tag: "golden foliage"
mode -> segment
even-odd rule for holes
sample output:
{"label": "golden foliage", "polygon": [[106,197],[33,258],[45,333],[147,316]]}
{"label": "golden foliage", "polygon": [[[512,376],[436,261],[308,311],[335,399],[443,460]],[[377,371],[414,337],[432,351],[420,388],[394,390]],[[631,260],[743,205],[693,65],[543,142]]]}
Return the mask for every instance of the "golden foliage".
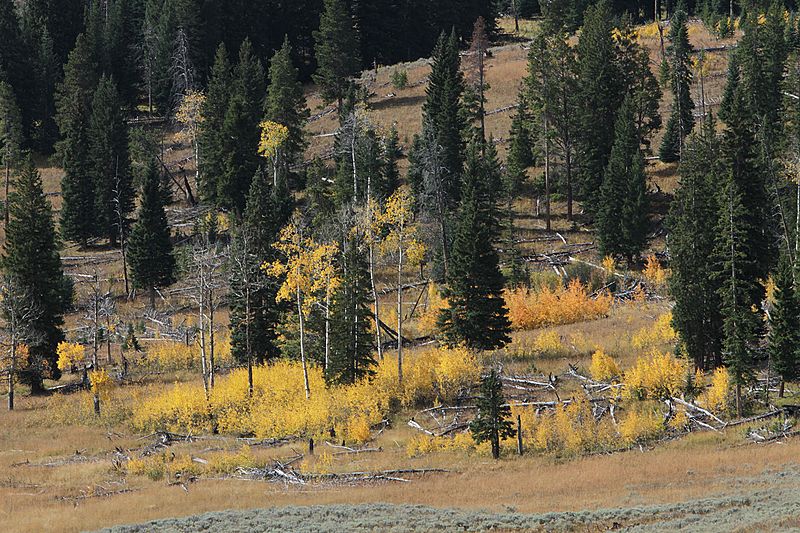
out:
{"label": "golden foliage", "polygon": [[274,121],[267,120],[260,123],[261,135],[258,150],[259,154],[268,159],[275,157],[279,149],[287,139],[289,132],[287,127]]}
{"label": "golden foliage", "polygon": [[385,254],[402,255],[403,263],[412,266],[418,265],[424,258],[425,248],[424,244],[416,238],[417,228],[412,225],[413,215],[413,196],[408,186],[402,186],[389,197],[383,212],[377,212],[376,222],[380,227],[388,231],[380,246],[381,252]]}
{"label": "golden foliage", "polygon": [[646,259],[646,265],[643,274],[646,280],[652,284],[656,288],[660,288],[664,286],[667,278],[667,270],[663,268],[660,262],[654,254],[649,254]]}
{"label": "golden foliage", "polygon": [[100,369],[98,370],[94,370],[89,373],[89,378],[92,392],[95,394],[105,394],[113,386],[113,382],[110,376],[105,369]]}
{"label": "golden foliage", "polygon": [[65,371],[80,365],[85,361],[85,349],[83,345],[78,343],[60,342],[57,347],[57,351],[58,359],[57,363],[58,367],[61,371]]}
{"label": "golden foliage", "polygon": [[642,349],[653,348],[664,344],[673,343],[678,336],[672,326],[672,313],[668,312],[659,316],[653,326],[643,328],[634,334],[632,338],[632,345],[638,349]]}
{"label": "golden foliage", "polygon": [[181,137],[194,143],[200,126],[203,122],[202,110],[205,103],[206,97],[201,91],[189,90],[182,99],[175,116],[177,122],[182,125]]}
{"label": "golden foliage", "polygon": [[534,341],[533,346],[533,351],[540,355],[559,355],[565,352],[561,337],[557,331],[553,330],[548,330],[539,334]]}
{"label": "golden foliage", "polygon": [[[200,367],[200,348],[198,343],[187,345],[183,342],[167,340],[158,340],[146,344],[145,354],[142,361],[146,366],[154,370],[165,371],[187,370]],[[230,366],[234,363],[231,351],[230,336],[226,333],[215,337],[215,366]]]}
{"label": "golden foliage", "polygon": [[408,457],[415,457],[441,451],[455,451],[466,452],[480,450],[481,446],[476,445],[469,431],[455,434],[451,437],[445,436],[435,436],[424,434],[413,435],[407,442],[405,450]]}
{"label": "golden foliage", "polygon": [[368,439],[369,428],[379,423],[389,414],[391,405],[395,403],[410,406],[439,397],[444,401],[452,398],[464,387],[474,384],[480,376],[480,366],[474,355],[465,349],[429,349],[406,359],[404,381],[401,389],[397,382],[396,362],[387,356],[379,365],[375,377],[345,386],[326,388],[321,367],[309,366],[310,387],[317,391],[310,399],[305,399],[302,366],[297,362],[281,361],[254,369],[254,396],[248,397],[247,369],[238,369],[219,379],[207,403],[202,388],[199,384],[176,384],[170,391],[138,401],[134,406],[133,428],[150,431],[160,428],[175,431],[201,432],[210,430],[212,418],[221,433],[252,434],[262,438],[279,437],[290,435],[323,435],[333,428],[348,440],[363,442]]}
{"label": "golden foliage", "polygon": [[591,363],[589,369],[591,377],[598,381],[608,381],[620,376],[621,372],[616,362],[612,357],[608,355],[602,350],[598,349],[593,353]]}
{"label": "golden foliage", "polygon": [[605,256],[602,261],[602,266],[605,271],[607,276],[611,276],[616,272],[617,266],[615,259],[611,256]]}
{"label": "golden foliage", "polygon": [[656,438],[665,431],[663,417],[656,409],[646,404],[642,404],[630,410],[619,425],[619,433],[624,443],[628,445],[632,445]]}
{"label": "golden foliage", "polygon": [[427,336],[432,335],[438,331],[437,323],[441,310],[447,307],[447,300],[442,295],[437,285],[431,281],[428,285],[427,294],[427,301],[423,311],[420,315],[416,324],[418,332],[420,336]]}
{"label": "golden foliage", "polygon": [[566,405],[559,403],[553,411],[544,412],[527,424],[533,424],[530,441],[534,448],[539,450],[561,454],[574,454],[606,448],[611,446],[616,438],[609,420],[603,419],[599,421],[594,417],[591,405],[585,397],[579,397]]}
{"label": "golden foliage", "polygon": [[519,330],[534,329],[549,326],[566,324],[588,320],[592,320],[607,316],[610,310],[612,298],[608,293],[604,292],[593,298],[579,280],[573,279],[566,288],[560,287],[554,290],[544,286],[540,291],[532,292],[520,289],[506,292],[505,298],[513,328]]}
{"label": "golden foliage", "polygon": [[654,350],[649,357],[640,357],[635,365],[624,373],[624,380],[623,397],[642,400],[647,399],[662,399],[677,396],[685,382],[688,366],[685,360],[679,359],[668,353],[664,353]]}
{"label": "golden foliage", "polygon": [[701,404],[710,411],[716,414],[724,414],[728,409],[730,405],[730,392],[732,383],[730,375],[727,368],[721,367],[715,370],[711,376],[710,380],[710,384],[703,392],[700,397]]}

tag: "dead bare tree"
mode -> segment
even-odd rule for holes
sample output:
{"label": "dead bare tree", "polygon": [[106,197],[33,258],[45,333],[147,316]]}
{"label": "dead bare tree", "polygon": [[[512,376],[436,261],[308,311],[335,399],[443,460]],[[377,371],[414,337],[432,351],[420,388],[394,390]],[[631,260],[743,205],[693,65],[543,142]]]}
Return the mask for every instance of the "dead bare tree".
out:
{"label": "dead bare tree", "polygon": [[15,390],[16,376],[20,369],[19,353],[21,345],[41,341],[41,334],[37,333],[31,326],[42,313],[41,309],[37,306],[26,289],[12,276],[5,276],[0,281],[0,310],[3,316],[2,337],[2,343],[7,350],[6,362],[4,371],[6,375],[8,391],[8,411],[14,410],[15,402]]}

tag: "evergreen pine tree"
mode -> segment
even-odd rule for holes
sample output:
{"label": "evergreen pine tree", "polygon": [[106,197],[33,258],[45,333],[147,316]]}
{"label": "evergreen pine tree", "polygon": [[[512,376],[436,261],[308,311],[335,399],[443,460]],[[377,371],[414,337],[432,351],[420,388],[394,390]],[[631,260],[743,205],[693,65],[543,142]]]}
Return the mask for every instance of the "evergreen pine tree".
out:
{"label": "evergreen pine tree", "polygon": [[240,46],[238,63],[234,70],[234,81],[231,95],[222,125],[221,135],[223,163],[222,170],[217,186],[217,201],[220,206],[232,210],[237,216],[241,216],[245,208],[252,178],[259,166],[258,146],[260,139],[259,123],[264,103],[264,72],[259,60],[254,56],[251,43],[247,40]]}
{"label": "evergreen pine tree", "polygon": [[609,125],[615,123],[615,116],[625,94],[620,84],[623,80],[616,59],[616,52],[612,34],[613,25],[608,2],[602,1],[586,9],[583,28],[577,44],[578,80],[577,100],[580,107],[577,114],[579,123],[578,138],[580,173],[580,190],[585,202],[584,207],[590,214],[595,214],[599,208],[601,188],[605,169],[608,163],[614,141],[614,133]]}
{"label": "evergreen pine tree", "polygon": [[476,417],[470,424],[470,429],[472,436],[476,443],[480,443],[488,441],[491,443],[492,455],[494,459],[499,459],[500,453],[500,440],[513,437],[517,434],[512,421],[508,420],[511,415],[511,409],[504,401],[502,380],[493,368],[489,374],[483,377],[481,381],[481,393],[477,401],[478,412]]}
{"label": "evergreen pine tree", "polygon": [[659,152],[660,159],[665,162],[677,161],[681,156],[685,139],[692,129],[694,121],[693,116],[694,104],[690,94],[692,78],[692,60],[691,56],[693,49],[688,39],[687,14],[683,8],[679,7],[673,15],[670,25],[670,44],[668,51],[670,62],[670,87],[673,93],[673,101],[666,129]]}
{"label": "evergreen pine tree", "polygon": [[227,51],[224,45],[220,44],[217,50],[211,72],[207,90],[207,96],[202,109],[203,121],[201,125],[198,141],[203,157],[201,161],[199,191],[204,201],[214,204],[218,200],[217,196],[218,184],[225,171],[224,165],[225,157],[225,140],[223,136],[223,127],[230,100],[230,94],[233,77]]}
{"label": "evergreen pine tree", "polygon": [[672,274],[669,279],[670,291],[675,301],[672,324],[679,336],[687,355],[694,363],[695,370],[707,371],[722,364],[721,353],[722,323],[720,298],[718,293],[719,280],[714,274],[717,267],[713,255],[709,252],[714,249],[715,231],[719,209],[716,192],[716,177],[723,173],[720,148],[713,118],[709,116],[704,123],[701,130],[689,140],[680,168],[680,185],[676,192],[667,221]]}
{"label": "evergreen pine tree", "polygon": [[151,161],[146,169],[142,189],[141,203],[136,221],[133,225],[127,244],[127,256],[134,288],[149,290],[151,308],[155,307],[155,292],[157,288],[165,287],[175,282],[175,258],[163,201],[162,180],[155,161]]}
{"label": "evergreen pine tree", "polygon": [[282,46],[274,55],[270,61],[269,74],[269,84],[265,106],[265,119],[279,123],[287,127],[289,132],[285,147],[288,163],[293,163],[301,159],[307,143],[304,137],[304,127],[309,115],[302,85],[298,78],[299,74],[298,69],[292,64],[292,49],[287,36]]}
{"label": "evergreen pine tree", "polygon": [[386,199],[395,192],[400,185],[400,175],[398,167],[398,161],[402,156],[402,149],[400,145],[399,135],[395,126],[393,125],[388,135],[383,141],[383,169],[382,174],[383,180],[382,189]]}
{"label": "evergreen pine tree", "polygon": [[8,202],[11,178],[13,172],[18,163],[23,142],[21,116],[13,90],[7,82],[0,80],[0,161],[4,175],[5,193],[3,197],[4,204],[3,208],[5,223],[8,224],[9,219]]}
{"label": "evergreen pine tree", "polygon": [[509,340],[510,323],[503,297],[504,279],[499,267],[499,257],[493,245],[498,233],[498,219],[494,202],[494,191],[488,188],[492,171],[491,166],[481,159],[478,146],[474,142],[469,148],[465,176],[465,182],[452,251],[451,262],[444,294],[448,301],[448,307],[441,311],[438,321],[440,329],[446,342],[451,345],[464,344],[469,348],[487,350],[504,346]]}
{"label": "evergreen pine tree", "polygon": [[800,305],[794,283],[791,262],[787,257],[783,256],[774,277],[775,284],[774,303],[769,319],[770,328],[768,347],[774,369],[781,378],[779,397],[784,397],[785,382],[796,380],[800,373]]}
{"label": "evergreen pine tree", "polygon": [[330,342],[330,357],[325,373],[327,382],[337,384],[351,384],[365,377],[373,375],[376,362],[374,356],[373,336],[370,332],[372,313],[370,309],[371,291],[367,261],[356,236],[352,236],[344,245],[342,260],[343,279],[333,298],[331,313]]}
{"label": "evergreen pine tree", "polygon": [[89,128],[93,97],[97,83],[97,66],[92,56],[88,40],[83,35],[79,35],[64,70],[64,81],[58,88],[57,101],[57,122],[61,135],[61,139],[56,146],[58,157],[62,163],[64,174],[61,184],[63,202],[60,217],[60,225],[62,237],[85,245],[88,239],[95,235],[95,202],[94,185],[89,149]]}
{"label": "evergreen pine tree", "polygon": [[[253,179],[242,224],[234,235],[233,251],[239,264],[232,271],[230,279],[231,292],[234,296],[230,302],[231,351],[237,361],[244,363],[248,358],[248,343],[253,360],[260,363],[268,361],[278,356],[279,351],[276,345],[276,329],[280,315],[280,305],[275,302],[280,281],[265,274],[260,265],[276,260],[273,243],[277,241],[281,228],[287,223],[292,211],[292,201],[284,181],[279,182],[278,188],[273,188],[271,178],[266,172],[258,171]],[[248,307],[250,316],[246,315]]]}
{"label": "evergreen pine tree", "polygon": [[130,173],[130,166],[128,150],[128,132],[126,118],[122,110],[122,104],[113,79],[103,76],[98,84],[93,100],[89,131],[89,153],[94,189],[94,235],[107,237],[112,246],[116,246],[120,234],[119,215],[125,218],[133,210],[133,190]]}
{"label": "evergreen pine tree", "polygon": [[644,169],[644,160],[640,149],[639,138],[634,116],[632,98],[628,95],[619,111],[615,126],[615,139],[608,165],[605,172],[601,193],[601,199],[597,216],[597,227],[601,253],[613,256],[624,256],[630,263],[639,255],[646,245],[648,223],[647,216],[646,177]]}
{"label": "evergreen pine tree", "polygon": [[6,228],[6,240],[3,254],[0,264],[6,276],[13,277],[31,299],[31,304],[39,310],[33,324],[27,325],[33,340],[29,345],[29,364],[20,374],[20,379],[31,386],[33,392],[42,392],[44,378],[58,379],[60,375],[56,359],[56,346],[65,339],[62,329],[64,312],[70,307],[72,299],[72,285],[63,272],[52,215],[52,209],[43,191],[41,178],[29,155],[23,165],[10,200],[10,221]]}
{"label": "evergreen pine tree", "polygon": [[349,79],[355,76],[360,70],[360,60],[358,36],[348,9],[347,3],[342,0],[324,0],[324,10],[320,18],[319,30],[314,32],[315,50],[315,55],[318,67],[313,77],[314,81],[320,86],[323,99],[328,103],[337,101],[340,109],[349,85]]}
{"label": "evergreen pine tree", "polygon": [[442,150],[442,168],[441,193],[446,207],[452,209],[458,205],[464,159],[464,149],[463,134],[467,126],[464,117],[461,101],[464,90],[464,79],[460,69],[460,62],[457,36],[454,30],[448,38],[443,32],[434,50],[430,75],[426,92],[426,100],[423,106],[423,123],[429,127],[435,140]]}

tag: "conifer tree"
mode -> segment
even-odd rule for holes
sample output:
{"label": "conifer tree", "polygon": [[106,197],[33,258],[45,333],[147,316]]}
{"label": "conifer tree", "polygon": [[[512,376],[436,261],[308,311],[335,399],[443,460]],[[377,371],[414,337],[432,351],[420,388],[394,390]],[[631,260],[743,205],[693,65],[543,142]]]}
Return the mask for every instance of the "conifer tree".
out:
{"label": "conifer tree", "polygon": [[639,144],[639,138],[634,115],[632,98],[628,95],[619,111],[615,126],[615,139],[610,158],[604,177],[597,220],[597,226],[601,252],[605,255],[624,256],[630,263],[639,255],[646,245],[648,223],[647,216],[646,177],[644,169],[644,161]]}
{"label": "conifer tree", "polygon": [[88,239],[95,235],[95,218],[94,214],[95,198],[89,149],[89,128],[93,96],[98,79],[96,71],[97,66],[92,57],[88,41],[83,35],[79,35],[64,70],[64,80],[58,89],[56,118],[62,138],[56,146],[58,157],[62,163],[64,174],[61,185],[63,202],[60,217],[60,224],[62,237],[85,245]]}
{"label": "conifer tree", "polygon": [[458,205],[464,158],[463,132],[466,128],[461,100],[464,92],[464,79],[460,69],[460,62],[457,36],[454,30],[449,37],[442,33],[434,50],[430,75],[426,92],[426,100],[423,106],[423,123],[429,128],[433,137],[442,150],[442,168],[441,193],[446,208],[451,209]]}
{"label": "conifer tree", "polygon": [[58,139],[58,127],[55,119],[56,113],[55,99],[57,91],[57,85],[61,77],[62,65],[59,60],[54,49],[54,42],[46,26],[42,25],[39,34],[32,30],[29,34],[30,45],[35,51],[33,62],[35,86],[35,101],[32,113],[32,125],[30,136],[32,144],[37,150],[48,154],[52,152],[54,144]]}
{"label": "conifer tree", "polygon": [[608,2],[602,1],[587,8],[584,18],[584,25],[577,44],[578,80],[577,99],[578,103],[579,137],[580,189],[585,201],[585,209],[590,213],[595,214],[599,207],[601,185],[614,141],[614,131],[608,126],[615,123],[616,112],[624,96],[624,92],[620,85],[623,78],[619,70],[612,33],[613,26]]}
{"label": "conifer tree", "polygon": [[131,181],[128,148],[128,132],[125,115],[122,110],[122,104],[114,81],[104,75],[99,82],[93,99],[89,130],[89,153],[94,192],[94,201],[95,235],[108,238],[112,246],[116,246],[120,233],[119,222],[120,214],[124,220],[133,208],[133,189]]}
{"label": "conifer tree", "polygon": [[480,157],[478,147],[474,141],[468,151],[464,188],[452,251],[451,263],[444,294],[448,301],[448,307],[441,311],[438,321],[441,332],[446,342],[451,345],[465,344],[469,348],[487,350],[504,346],[509,340],[510,323],[503,297],[504,279],[499,267],[499,257],[492,243],[497,239],[498,223],[493,191],[490,187],[492,166]]}
{"label": "conifer tree", "polygon": [[260,364],[280,355],[276,343],[276,327],[279,320],[280,306],[275,302],[280,281],[265,274],[260,265],[277,260],[272,244],[277,241],[281,229],[289,220],[292,210],[292,201],[284,181],[279,182],[278,188],[272,188],[270,176],[260,170],[253,178],[242,223],[234,235],[232,259],[235,263],[231,270],[230,285],[231,289],[230,312],[231,347],[233,356],[240,362],[246,362],[249,357]]}
{"label": "conifer tree", "polygon": [[748,383],[752,375],[755,353],[761,330],[762,317],[759,308],[764,289],[751,274],[757,270],[749,238],[753,230],[743,199],[742,191],[733,173],[729,172],[724,181],[720,201],[719,221],[717,227],[716,252],[720,285],[718,292],[722,301],[723,333],[722,349],[724,362],[731,374],[736,387],[736,404],[737,416],[742,416],[742,386]]}
{"label": "conifer tree", "polygon": [[254,54],[250,43],[247,39],[240,47],[238,62],[233,72],[234,78],[232,92],[222,124],[221,139],[223,149],[222,158],[222,173],[217,184],[217,202],[221,207],[232,209],[239,218],[244,210],[252,178],[259,166],[258,148],[260,139],[260,119],[264,103],[264,73],[259,60]]}
{"label": "conifer tree", "polygon": [[3,169],[5,184],[4,204],[5,224],[7,225],[9,220],[8,199],[12,172],[18,163],[23,142],[21,116],[13,90],[7,82],[0,80],[0,159]]}
{"label": "conifer tree", "polygon": [[138,217],[131,230],[127,245],[127,257],[131,271],[131,277],[135,288],[145,289],[149,291],[151,309],[155,307],[155,295],[156,289],[168,286],[175,281],[175,261],[170,233],[164,208],[164,197],[161,177],[155,162],[151,160],[146,170],[142,188],[141,203],[138,213]]}
{"label": "conifer tree", "polygon": [[787,256],[782,256],[778,269],[774,277],[775,285],[774,304],[769,317],[770,331],[768,341],[769,352],[773,367],[781,379],[779,397],[784,397],[785,382],[796,380],[800,373],[800,304],[795,288],[791,264]]}
{"label": "conifer tree", "polygon": [[382,188],[384,197],[388,198],[397,190],[400,185],[400,176],[398,166],[398,161],[402,156],[402,149],[400,143],[398,131],[393,124],[388,136],[383,141],[383,156],[382,175],[383,179]]}
{"label": "conifer tree", "polygon": [[526,176],[526,170],[535,163],[532,149],[533,143],[530,130],[530,120],[525,103],[520,100],[517,109],[512,121],[509,137],[509,145],[507,161],[507,175],[508,181],[506,189],[511,196],[516,195]]}
{"label": "conifer tree", "polygon": [[517,434],[512,422],[508,419],[511,415],[511,409],[505,402],[502,382],[495,369],[491,369],[490,373],[481,379],[481,393],[477,401],[478,412],[476,417],[470,424],[470,429],[472,436],[476,443],[480,443],[488,441],[491,443],[492,455],[494,459],[499,459],[500,453],[500,440],[513,437]]}
{"label": "conifer tree", "polygon": [[369,331],[372,313],[369,307],[371,296],[370,281],[367,261],[360,247],[358,235],[352,235],[344,245],[341,269],[343,273],[340,285],[334,294],[331,313],[330,352],[329,362],[325,370],[326,379],[329,383],[342,384],[350,384],[375,373],[373,369],[376,363],[373,353],[374,348],[372,342],[374,337]]}
{"label": "conifer tree", "polygon": [[691,56],[693,49],[688,39],[687,14],[683,7],[679,6],[673,15],[670,25],[670,45],[668,49],[668,53],[670,60],[670,87],[674,97],[664,137],[659,151],[660,159],[665,162],[677,161],[681,156],[685,139],[692,129],[694,121],[693,116],[694,104],[690,93],[692,78],[692,71]]}
{"label": "conifer tree", "polygon": [[718,292],[719,280],[714,274],[717,268],[713,254],[709,253],[714,247],[719,206],[716,191],[716,177],[723,173],[720,141],[716,134],[714,120],[710,115],[704,123],[701,130],[689,139],[680,168],[680,185],[676,192],[667,221],[669,232],[669,246],[671,261],[670,291],[675,301],[673,312],[673,326],[677,332],[689,358],[694,362],[695,369],[705,371],[722,365],[721,352],[722,327],[721,302]]}
{"label": "conifer tree", "polygon": [[200,194],[204,201],[212,204],[217,202],[217,185],[224,172],[225,142],[223,135],[223,126],[229,105],[231,88],[233,77],[227,51],[223,43],[217,49],[208,84],[207,95],[202,111],[203,121],[198,140],[203,157],[200,163],[200,182],[198,186]]}
{"label": "conifer tree", "polygon": [[24,162],[9,204],[11,218],[6,228],[6,241],[0,265],[7,277],[15,279],[19,286],[28,296],[38,311],[32,323],[27,326],[33,340],[29,344],[29,365],[19,373],[21,381],[30,385],[34,394],[43,391],[43,378],[56,379],[60,377],[56,359],[56,346],[65,339],[62,329],[64,312],[70,307],[72,299],[72,285],[63,272],[52,215],[52,209],[42,189],[42,181],[30,155]]}
{"label": "conifer tree", "polygon": [[323,100],[328,103],[337,101],[339,109],[350,85],[349,79],[355,76],[360,70],[360,60],[358,36],[348,9],[347,3],[342,0],[324,0],[324,10],[320,18],[319,30],[314,32],[315,50],[315,55],[318,67],[312,79],[321,87]]}
{"label": "conifer tree", "polygon": [[285,146],[285,150],[288,156],[287,162],[296,162],[302,156],[307,143],[304,137],[304,127],[309,114],[298,70],[292,63],[292,49],[287,36],[282,46],[274,55],[270,61],[269,74],[269,85],[266,98],[264,118],[286,126],[289,131]]}

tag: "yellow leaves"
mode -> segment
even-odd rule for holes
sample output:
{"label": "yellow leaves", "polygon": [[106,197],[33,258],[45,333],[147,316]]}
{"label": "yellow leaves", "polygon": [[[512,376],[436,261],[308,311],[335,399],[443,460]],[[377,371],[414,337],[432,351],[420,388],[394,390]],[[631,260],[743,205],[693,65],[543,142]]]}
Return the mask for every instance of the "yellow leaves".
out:
{"label": "yellow leaves", "polygon": [[611,256],[608,255],[603,258],[602,263],[603,268],[606,272],[608,276],[612,275],[616,272],[617,266],[615,259]]}
{"label": "yellow leaves", "polygon": [[686,361],[677,358],[670,354],[653,351],[649,357],[640,357],[635,365],[624,373],[624,380],[623,397],[642,400],[647,399],[663,399],[678,395],[685,381],[688,368]]}
{"label": "yellow leaves", "polygon": [[402,186],[390,196],[383,211],[376,214],[376,222],[379,227],[389,229],[380,246],[381,253],[402,253],[404,263],[408,265],[417,265],[423,260],[425,252],[424,244],[416,238],[417,228],[412,225],[413,217],[413,196],[408,186]]}
{"label": "yellow leaves", "polygon": [[564,352],[564,348],[561,337],[557,331],[553,330],[549,330],[539,334],[533,344],[533,350],[539,355],[558,355]]}
{"label": "yellow leaves", "polygon": [[261,135],[258,150],[259,154],[268,159],[276,156],[280,147],[287,141],[289,132],[287,127],[276,122],[267,120],[260,123]]}
{"label": "yellow leaves", "polygon": [[89,378],[92,392],[97,395],[106,393],[113,386],[113,382],[110,376],[105,369],[100,369],[98,370],[94,370],[89,373]]}
{"label": "yellow leaves", "polygon": [[579,280],[575,279],[565,288],[559,287],[554,290],[544,286],[538,292],[531,292],[520,289],[506,292],[505,298],[513,328],[519,330],[533,329],[549,326],[567,324],[587,320],[592,320],[606,316],[610,310],[612,299],[610,295],[604,292],[593,299]]}
{"label": "yellow leaves", "polygon": [[70,369],[83,363],[85,355],[84,350],[84,346],[78,343],[60,342],[57,347],[57,351],[58,359],[57,363],[58,367],[62,372]]}
{"label": "yellow leaves", "polygon": [[672,313],[668,312],[659,316],[653,326],[643,328],[634,334],[632,338],[632,345],[638,349],[642,349],[653,348],[664,344],[673,343],[677,337],[676,331],[672,328]]}
{"label": "yellow leaves", "polygon": [[29,363],[30,352],[29,348],[27,344],[21,344],[17,346],[16,355],[18,361],[16,365],[18,369],[24,369],[28,367]]}
{"label": "yellow leaves", "polygon": [[190,90],[184,96],[179,106],[175,116],[176,121],[183,126],[182,137],[188,137],[194,143],[200,125],[204,121],[202,113],[206,98],[204,94],[200,91]]}
{"label": "yellow leaves", "polygon": [[619,432],[624,444],[631,445],[653,439],[659,436],[664,430],[663,417],[654,409],[647,405],[642,405],[630,410],[619,424]]}
{"label": "yellow leaves", "polygon": [[730,392],[732,383],[728,369],[721,367],[715,370],[711,377],[709,387],[704,390],[700,397],[701,404],[710,411],[718,415],[723,414],[727,411],[730,405]]}
{"label": "yellow leaves", "polygon": [[661,265],[661,264],[654,254],[647,255],[645,270],[643,272],[645,279],[651,283],[656,288],[661,288],[665,284],[667,276],[667,272]]}
{"label": "yellow leaves", "polygon": [[181,342],[169,341],[158,341],[147,344],[145,359],[149,367],[161,370],[183,370],[192,368],[193,364],[197,359],[197,355],[196,351],[192,346],[188,346]]}
{"label": "yellow leaves", "polygon": [[430,349],[406,359],[407,376],[401,389],[397,384],[396,362],[387,357],[379,364],[376,375],[370,380],[363,380],[351,385],[332,388],[325,388],[322,369],[316,366],[309,366],[309,384],[315,392],[308,401],[303,393],[303,371],[299,362],[280,361],[268,366],[254,367],[254,390],[252,398],[248,396],[247,371],[239,368],[219,379],[207,403],[201,385],[176,384],[171,390],[136,402],[132,423],[135,428],[145,430],[164,428],[173,431],[208,432],[213,417],[221,433],[238,434],[251,433],[261,438],[282,437],[292,435],[321,436],[333,429],[350,441],[361,442],[368,440],[370,427],[381,422],[389,412],[392,402],[410,406],[439,397],[445,400],[453,398],[464,386],[475,384],[480,374],[480,366],[474,355],[465,350]]}
{"label": "yellow leaves", "polygon": [[615,360],[600,349],[599,349],[593,353],[591,363],[589,368],[590,374],[594,380],[601,381],[609,381],[620,376],[621,372]]}
{"label": "yellow leaves", "polygon": [[319,294],[324,291],[328,295],[333,293],[341,281],[336,275],[334,260],[338,248],[337,243],[321,244],[309,237],[305,237],[297,224],[290,222],[281,232],[278,242],[274,243],[273,247],[284,255],[285,262],[265,263],[262,267],[267,274],[276,277],[285,276],[285,280],[277,294],[277,301],[294,301],[300,295],[305,316],[311,311]]}

